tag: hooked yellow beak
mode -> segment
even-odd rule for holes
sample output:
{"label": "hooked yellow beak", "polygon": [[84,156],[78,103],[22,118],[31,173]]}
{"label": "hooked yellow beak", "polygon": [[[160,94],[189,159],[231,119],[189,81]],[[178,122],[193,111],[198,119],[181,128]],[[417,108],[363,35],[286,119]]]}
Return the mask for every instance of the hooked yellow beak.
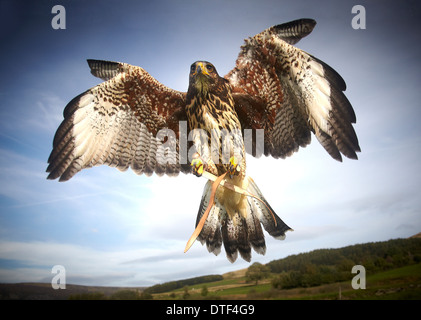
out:
{"label": "hooked yellow beak", "polygon": [[199,73],[201,73],[205,75],[209,75],[209,74],[206,69],[206,68],[202,62],[198,62],[196,66],[196,69],[194,73],[192,74],[195,75]]}

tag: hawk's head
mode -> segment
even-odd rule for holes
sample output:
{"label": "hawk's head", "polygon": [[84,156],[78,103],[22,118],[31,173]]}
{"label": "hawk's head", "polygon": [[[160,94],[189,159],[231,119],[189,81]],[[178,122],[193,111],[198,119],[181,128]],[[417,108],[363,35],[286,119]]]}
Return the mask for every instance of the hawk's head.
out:
{"label": "hawk's head", "polygon": [[196,61],[190,66],[189,86],[188,93],[195,95],[200,95],[204,97],[210,92],[216,93],[221,90],[221,87],[225,87],[224,85],[226,81],[225,79],[220,77],[217,72],[215,67],[210,62],[204,61]]}

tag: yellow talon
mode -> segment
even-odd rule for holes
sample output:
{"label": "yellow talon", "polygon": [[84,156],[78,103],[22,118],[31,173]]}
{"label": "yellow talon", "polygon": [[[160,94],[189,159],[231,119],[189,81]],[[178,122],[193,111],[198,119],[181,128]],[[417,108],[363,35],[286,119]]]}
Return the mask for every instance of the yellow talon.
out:
{"label": "yellow talon", "polygon": [[203,163],[201,159],[194,159],[191,163],[192,168],[193,166],[193,171],[195,174],[202,175],[203,173]]}
{"label": "yellow talon", "polygon": [[232,179],[234,175],[238,174],[239,172],[238,162],[235,156],[233,156],[229,159],[230,165],[228,170],[230,178]]}
{"label": "yellow talon", "polygon": [[232,156],[229,161],[232,166],[235,167],[238,165],[237,161],[235,157],[236,156]]}
{"label": "yellow talon", "polygon": [[202,176],[203,173],[205,169],[206,164],[197,152],[193,155],[193,159],[190,165],[192,166],[193,170],[193,174],[194,174],[199,177]]}

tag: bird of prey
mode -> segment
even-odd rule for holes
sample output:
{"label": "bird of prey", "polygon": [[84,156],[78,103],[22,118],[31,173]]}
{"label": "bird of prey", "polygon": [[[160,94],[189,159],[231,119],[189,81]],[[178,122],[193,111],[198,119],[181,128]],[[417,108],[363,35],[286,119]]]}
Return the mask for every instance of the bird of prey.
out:
{"label": "bird of prey", "polygon": [[191,65],[187,92],[176,91],[160,83],[142,68],[124,63],[94,60],[88,60],[91,73],[105,81],[74,98],[64,109],[64,119],[56,132],[47,170],[49,179],[68,180],[82,169],[105,164],[123,171],[130,167],[136,174],[177,176],[180,172],[217,178],[218,183],[208,180],[204,188],[196,221],[197,239],[215,254],[219,254],[223,243],[228,260],[234,262],[239,254],[247,261],[251,261],[251,247],[259,254],[265,254],[266,250],[263,228],[274,238],[283,239],[290,227],[277,216],[253,180],[246,172],[246,153],[258,157],[262,154],[276,158],[285,158],[309,144],[312,132],[324,148],[334,159],[342,161],[342,155],[357,160],[356,152],[361,150],[352,124],[356,121],[354,110],[343,92],[347,87],[340,75],[325,63],[293,45],[313,30],[316,23],[313,19],[301,19],[271,27],[256,35],[245,40],[233,69],[222,78],[212,63],[205,61],[196,61]]}

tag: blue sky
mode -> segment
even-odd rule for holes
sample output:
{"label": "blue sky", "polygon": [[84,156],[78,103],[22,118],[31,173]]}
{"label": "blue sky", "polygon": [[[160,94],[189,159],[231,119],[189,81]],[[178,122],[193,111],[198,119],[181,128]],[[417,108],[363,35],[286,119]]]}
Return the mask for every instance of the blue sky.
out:
{"label": "blue sky", "polygon": [[[120,61],[141,66],[165,85],[178,90],[187,91],[189,65],[198,59],[211,61],[223,76],[233,67],[244,38],[260,32],[270,26],[299,18],[314,18],[318,23],[312,34],[296,45],[330,65],[342,75],[348,86],[346,93],[357,114],[356,130],[362,150],[357,161],[345,159],[342,164],[332,160],[314,138],[312,144],[286,160],[248,158],[248,170],[278,215],[296,231],[287,234],[286,241],[277,241],[266,235],[267,251],[265,256],[253,254],[253,261],[264,263],[290,255],[319,248],[332,248],[359,243],[411,236],[421,231],[421,198],[419,194],[421,171],[420,83],[421,51],[418,39],[421,29],[420,4],[416,1],[243,1],[184,1],[1,1],[0,6],[0,211],[0,282],[52,281],[51,267],[62,264],[66,269],[67,282],[86,285],[138,286],[209,274],[218,274],[248,267],[241,259],[232,265],[222,252],[217,258],[196,242],[186,255],[184,247],[193,230],[205,180],[183,175],[176,178],[136,176],[132,171],[122,173],[113,168],[99,167],[82,171],[66,183],[47,180],[45,171],[54,133],[61,121],[64,107],[75,96],[100,82],[90,74],[86,58]],[[66,30],[53,30],[51,9],[58,3],[66,8]],[[366,7],[366,30],[353,30],[351,8],[357,4]]]}

